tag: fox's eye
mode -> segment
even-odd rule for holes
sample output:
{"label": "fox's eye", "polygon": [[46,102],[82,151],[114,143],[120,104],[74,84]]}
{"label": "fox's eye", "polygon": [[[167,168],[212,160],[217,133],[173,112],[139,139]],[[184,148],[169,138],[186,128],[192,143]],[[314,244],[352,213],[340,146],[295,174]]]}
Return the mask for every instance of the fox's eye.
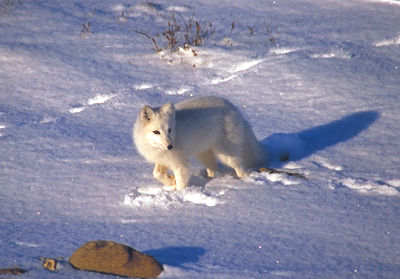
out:
{"label": "fox's eye", "polygon": [[171,133],[171,129],[168,129],[168,133]]}
{"label": "fox's eye", "polygon": [[154,134],[159,135],[160,133],[160,131],[156,130],[153,131]]}

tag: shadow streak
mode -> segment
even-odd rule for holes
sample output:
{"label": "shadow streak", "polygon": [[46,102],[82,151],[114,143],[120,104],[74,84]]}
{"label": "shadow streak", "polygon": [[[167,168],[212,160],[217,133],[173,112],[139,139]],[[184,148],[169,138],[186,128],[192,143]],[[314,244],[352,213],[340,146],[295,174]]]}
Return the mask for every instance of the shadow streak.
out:
{"label": "shadow streak", "polygon": [[348,140],[355,137],[374,123],[381,115],[376,111],[366,111],[364,112],[357,112],[327,124],[314,127],[297,133],[287,134],[282,134],[280,133],[274,134],[262,140],[262,144],[266,147],[270,156],[270,162],[274,165],[283,161],[293,161],[300,160],[326,148]]}
{"label": "shadow streak", "polygon": [[148,254],[152,256],[160,262],[160,263],[172,266],[179,267],[187,263],[194,263],[199,261],[200,257],[204,255],[206,251],[203,247],[197,247],[169,247],[158,249],[145,251],[144,253]]}

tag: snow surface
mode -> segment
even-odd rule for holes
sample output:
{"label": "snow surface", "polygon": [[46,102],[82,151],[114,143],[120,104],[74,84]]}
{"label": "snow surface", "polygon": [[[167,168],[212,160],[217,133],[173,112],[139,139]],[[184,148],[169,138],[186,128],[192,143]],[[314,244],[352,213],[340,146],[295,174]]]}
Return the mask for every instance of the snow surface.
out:
{"label": "snow surface", "polygon": [[[397,1],[347,0],[315,1],[300,0],[196,1],[22,1],[15,1],[8,7],[2,1],[0,12],[0,268],[16,266],[30,270],[18,278],[111,278],[106,275],[73,270],[66,262],[74,250],[88,241],[103,239],[124,243],[155,256],[166,268],[161,278],[400,278],[400,96],[400,6]],[[242,180],[235,179],[230,170],[225,169],[212,180],[206,179],[200,164],[195,164],[190,187],[181,192],[166,192],[152,176],[152,167],[139,156],[132,145],[131,132],[135,116],[144,104],[157,105],[205,95],[215,95],[227,98],[237,105],[249,121],[258,137],[270,152],[271,166],[306,174],[306,180],[280,174],[254,173]],[[170,53],[159,34],[166,30],[173,11],[178,21],[194,17],[203,26],[211,21],[213,30],[201,46]],[[54,273],[41,268],[40,257],[64,257],[59,270]],[[164,51],[157,53],[151,40],[132,30],[138,28],[156,38]],[[89,23],[89,32],[81,25]]]}

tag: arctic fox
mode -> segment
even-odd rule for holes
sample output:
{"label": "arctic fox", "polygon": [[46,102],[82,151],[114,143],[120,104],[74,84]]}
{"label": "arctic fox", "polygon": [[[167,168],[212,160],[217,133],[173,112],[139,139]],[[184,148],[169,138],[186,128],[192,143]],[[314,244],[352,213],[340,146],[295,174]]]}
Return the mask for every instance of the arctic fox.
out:
{"label": "arctic fox", "polygon": [[[194,157],[204,164],[208,177],[213,178],[218,168],[217,161],[234,169],[238,178],[246,177],[249,171],[266,164],[267,158],[267,151],[256,138],[248,123],[243,117],[237,108],[224,98],[210,97],[191,98],[175,104],[167,103],[155,109],[145,105],[141,110],[134,125],[133,134],[134,142],[139,153],[148,161],[155,164],[153,175],[170,190],[182,190],[188,185],[190,177],[190,157]],[[169,170],[173,172],[173,176],[168,174]]]}

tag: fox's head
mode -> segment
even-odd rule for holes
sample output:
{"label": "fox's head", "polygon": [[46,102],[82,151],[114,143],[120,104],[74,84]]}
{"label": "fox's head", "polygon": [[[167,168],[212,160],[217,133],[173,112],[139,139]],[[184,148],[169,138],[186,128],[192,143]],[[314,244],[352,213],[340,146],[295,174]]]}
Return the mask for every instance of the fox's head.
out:
{"label": "fox's head", "polygon": [[138,120],[139,124],[141,128],[140,131],[141,135],[146,142],[146,143],[155,148],[166,150],[170,150],[174,148],[175,130],[175,105],[171,103],[167,103],[159,108],[152,108],[149,106],[145,106],[141,109]]}

